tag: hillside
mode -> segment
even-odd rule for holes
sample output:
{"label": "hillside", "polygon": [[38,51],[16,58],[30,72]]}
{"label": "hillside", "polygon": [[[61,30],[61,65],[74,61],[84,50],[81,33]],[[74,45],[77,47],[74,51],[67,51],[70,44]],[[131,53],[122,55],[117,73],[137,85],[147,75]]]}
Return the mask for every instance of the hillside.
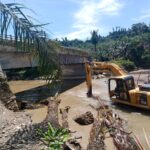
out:
{"label": "hillside", "polygon": [[[68,47],[74,47],[86,50],[90,52],[92,57],[95,58],[100,61],[124,60],[127,61],[127,60],[134,66],[133,69],[137,67],[144,68],[149,68],[150,64],[150,25],[146,25],[145,23],[139,23],[131,25],[131,28],[127,29],[119,27],[113,28],[113,31],[109,33],[110,34],[104,37],[100,36],[97,29],[91,32],[91,37],[88,39],[84,41],[77,39],[73,40],[69,40],[65,38],[61,41],[57,41],[62,45]],[[96,46],[96,52],[94,47],[94,46]]]}

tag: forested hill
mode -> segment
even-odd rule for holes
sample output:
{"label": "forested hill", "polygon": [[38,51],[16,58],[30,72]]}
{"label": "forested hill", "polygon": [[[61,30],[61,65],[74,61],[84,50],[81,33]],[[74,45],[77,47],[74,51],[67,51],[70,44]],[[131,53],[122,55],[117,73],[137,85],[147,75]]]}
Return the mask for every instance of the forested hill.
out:
{"label": "forested hill", "polygon": [[[85,41],[79,40],[81,38],[73,40],[68,40],[67,38],[61,39],[63,40],[58,42],[62,45],[70,47],[74,47],[94,52],[94,56],[92,57],[96,57],[97,60],[104,61],[115,61],[121,63],[128,63],[134,67],[132,68],[139,67],[146,68],[150,68],[150,25],[146,25],[145,23],[139,23],[131,25],[131,28],[127,29],[119,27],[117,27],[113,28],[112,32],[110,32],[108,36],[104,37],[101,36],[98,32],[98,30],[95,30],[91,31],[91,37],[88,37],[89,39]],[[128,69],[131,70],[133,69]]]}

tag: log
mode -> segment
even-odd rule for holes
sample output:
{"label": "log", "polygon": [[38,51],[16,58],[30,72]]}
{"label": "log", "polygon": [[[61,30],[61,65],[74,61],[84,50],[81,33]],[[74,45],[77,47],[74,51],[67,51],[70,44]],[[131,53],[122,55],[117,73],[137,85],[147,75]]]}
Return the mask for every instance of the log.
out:
{"label": "log", "polygon": [[68,119],[68,114],[70,107],[68,106],[66,107],[64,108],[66,109],[62,109],[61,107],[60,111],[62,123],[62,127],[65,128],[69,128]]}
{"label": "log", "polygon": [[68,113],[70,108],[68,105],[67,107],[63,108],[65,109],[61,108],[60,111],[62,123],[62,127],[65,128],[67,128],[68,129],[70,133],[70,137],[72,137],[64,144],[64,148],[62,149],[67,150],[69,149],[70,150],[81,150],[81,146],[79,142],[76,140],[83,138],[81,137],[74,137],[73,134],[76,133],[75,131],[73,132],[69,130],[68,117]]}
{"label": "log", "polygon": [[52,99],[54,100],[50,99],[48,105],[48,110],[47,115],[44,121],[44,123],[46,123],[50,122],[52,126],[54,126],[56,128],[60,128],[60,125],[58,119],[58,107],[61,101],[60,99]]}
{"label": "log", "polygon": [[101,122],[99,120],[95,119],[92,127],[90,133],[89,143],[87,149],[88,150],[106,150],[106,148],[104,142],[104,137],[105,139],[104,134],[102,131],[102,127],[103,129]]}

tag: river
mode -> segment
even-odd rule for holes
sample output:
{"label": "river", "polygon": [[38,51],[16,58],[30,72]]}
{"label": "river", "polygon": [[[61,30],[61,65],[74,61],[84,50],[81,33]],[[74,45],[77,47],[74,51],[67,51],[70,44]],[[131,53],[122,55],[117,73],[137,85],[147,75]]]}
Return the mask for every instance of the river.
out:
{"label": "river", "polygon": [[[145,130],[148,139],[150,142],[150,110],[145,110],[128,106],[113,104],[110,100],[108,94],[107,78],[103,78],[101,79],[97,79],[93,80],[93,94],[97,96],[100,96],[100,98],[106,100],[106,101],[113,109],[120,117],[124,118],[127,122],[126,129],[127,127],[128,131],[133,131],[133,132],[140,141],[143,146],[144,146],[145,150],[148,150],[148,147],[146,143],[143,130]],[[84,127],[77,125],[73,120],[73,118],[77,115],[81,113],[89,110],[89,111],[93,112],[94,115],[96,115],[96,111],[90,106],[92,105],[96,107],[98,105],[97,101],[91,98],[87,98],[86,93],[87,90],[85,81],[73,87],[70,86],[68,90],[67,88],[60,94],[59,98],[60,97],[62,101],[60,105],[60,108],[67,106],[68,106],[72,107],[69,113],[69,124],[73,130],[74,130],[78,131],[79,135],[84,136],[85,136],[81,141],[84,146],[86,146],[88,142],[89,133],[91,126],[91,125]],[[14,93],[21,92],[24,90],[28,90],[45,84],[45,81],[37,80],[33,80],[35,81],[13,81],[9,82],[9,84],[11,88]],[[40,122],[46,115],[47,108],[46,107],[38,110],[26,110],[32,114],[32,118],[34,122]],[[68,82],[67,80],[67,85],[71,85],[72,84],[70,83],[74,81],[69,80]]]}

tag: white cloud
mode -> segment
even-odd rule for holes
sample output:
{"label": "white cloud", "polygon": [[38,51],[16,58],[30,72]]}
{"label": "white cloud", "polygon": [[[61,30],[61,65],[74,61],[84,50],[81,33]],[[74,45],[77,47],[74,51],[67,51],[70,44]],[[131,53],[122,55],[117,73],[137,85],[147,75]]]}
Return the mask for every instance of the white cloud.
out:
{"label": "white cloud", "polygon": [[144,21],[145,19],[149,19],[150,17],[150,11],[149,10],[145,10],[141,12],[142,14],[138,17],[133,18],[130,20],[137,21],[137,22]]}
{"label": "white cloud", "polygon": [[90,35],[90,31],[95,30],[93,29],[98,29],[98,26],[94,26],[90,25],[89,26],[87,25],[85,26],[84,26],[77,28],[77,30],[68,34],[67,35],[68,39],[75,39],[76,38],[80,39],[84,39],[88,37]]}
{"label": "white cloud", "polygon": [[84,39],[88,36],[89,36],[91,30],[99,29],[99,32],[105,32],[106,28],[102,27],[102,25],[98,25],[101,23],[101,19],[107,15],[107,16],[111,16],[118,15],[120,10],[123,6],[123,5],[120,1],[116,0],[82,0],[84,1],[80,2],[80,9],[76,12],[75,12],[74,16],[75,20],[73,26],[74,32],[70,33],[66,35],[69,39],[76,39],[74,38]]}

